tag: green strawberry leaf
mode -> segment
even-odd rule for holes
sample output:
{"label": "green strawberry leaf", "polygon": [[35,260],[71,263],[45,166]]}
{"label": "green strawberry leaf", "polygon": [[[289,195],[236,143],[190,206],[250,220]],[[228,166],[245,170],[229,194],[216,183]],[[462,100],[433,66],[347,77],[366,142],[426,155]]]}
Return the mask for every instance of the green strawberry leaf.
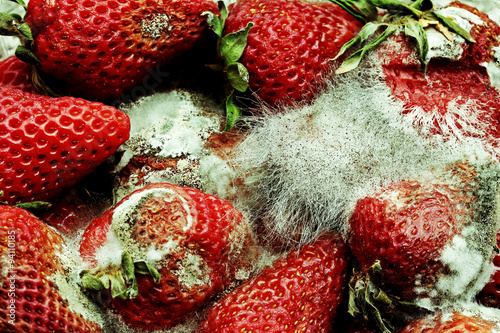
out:
{"label": "green strawberry leaf", "polygon": [[228,11],[225,5],[224,1],[218,1],[218,6],[220,13],[220,19],[223,27],[225,26],[225,22],[228,16]]}
{"label": "green strawberry leaf", "polygon": [[135,268],[135,272],[139,274],[151,275],[156,283],[160,282],[161,276],[161,275],[154,267],[143,261],[139,261],[134,263]]}
{"label": "green strawberry leaf", "polygon": [[17,18],[19,17],[8,13],[0,12],[0,35],[7,36],[18,36],[20,35],[19,31],[16,27],[16,24],[20,24],[20,22]]}
{"label": "green strawberry leaf", "polygon": [[39,59],[30,49],[23,45],[19,45],[16,49],[15,54],[19,59],[29,64],[35,65],[39,63],[40,61]]}
{"label": "green strawberry leaf", "polygon": [[223,131],[227,132],[231,130],[234,126],[241,115],[241,110],[234,102],[234,90],[228,97],[226,101],[226,123],[225,130]]}
{"label": "green strawberry leaf", "polygon": [[418,0],[409,5],[411,6],[410,7],[414,8],[420,11],[431,11],[433,8],[433,4],[431,0]]}
{"label": "green strawberry leaf", "polygon": [[363,26],[360,32],[353,38],[344,44],[337,55],[332,59],[335,60],[341,56],[350,48],[363,43],[376,33],[376,32],[380,26],[384,26],[387,24],[381,23],[376,23],[370,22]]}
{"label": "green strawberry leaf", "polygon": [[24,8],[26,9],[27,7],[26,3],[22,0],[9,0],[12,2],[16,3],[20,5]]}
{"label": "green strawberry leaf", "polygon": [[81,283],[84,289],[98,292],[103,290],[110,289],[112,297],[127,300],[138,296],[139,292],[136,276],[136,274],[147,274],[151,275],[156,283],[160,280],[161,276],[157,270],[148,264],[142,261],[134,262],[130,254],[125,251],[122,255],[121,265],[102,269],[98,268],[89,270],[84,270],[80,273]]}
{"label": "green strawberry leaf", "polygon": [[347,58],[335,72],[337,74],[342,74],[348,72],[357,68],[364,57],[366,53],[375,48],[379,45],[391,35],[398,30],[398,25],[387,25],[386,29],[378,36],[372,41],[367,44]]}
{"label": "green strawberry leaf", "polygon": [[429,46],[427,36],[421,24],[417,21],[413,19],[409,18],[410,19],[405,20],[405,35],[412,37],[416,40],[417,44],[417,50],[418,56],[420,61],[424,67],[424,73],[426,68],[428,49],[429,51]]}
{"label": "green strawberry leaf", "polygon": [[214,12],[206,11],[208,12],[203,12],[202,15],[206,15],[207,17],[207,23],[208,23],[211,30],[220,38],[222,37],[223,29],[223,25],[221,21],[218,16],[213,13]]}
{"label": "green strawberry leaf", "polygon": [[409,14],[411,14],[417,17],[421,17],[423,13],[423,12],[403,2],[396,0],[369,0],[377,7],[382,8],[391,11],[401,12]]}
{"label": "green strawberry leaf", "polygon": [[24,209],[33,213],[41,212],[45,211],[51,207],[51,203],[47,202],[38,201],[34,201],[32,202],[28,202],[20,203],[13,206]]}
{"label": "green strawberry leaf", "polygon": [[132,258],[129,253],[130,252],[124,251],[122,254],[121,269],[122,267],[123,276],[127,284],[132,284],[132,283],[135,278],[135,266]]}
{"label": "green strawberry leaf", "polygon": [[329,0],[336,4],[363,23],[377,19],[377,8],[368,0]]}
{"label": "green strawberry leaf", "polygon": [[470,35],[470,33],[458,25],[454,19],[445,16],[434,12],[433,14],[447,27],[452,31],[456,33],[465,39],[470,42],[475,43],[475,42],[474,38]]}
{"label": "green strawberry leaf", "polygon": [[247,90],[249,82],[249,73],[245,66],[238,62],[230,64],[227,68],[227,77],[229,82],[232,87],[238,91],[243,92]]}
{"label": "green strawberry leaf", "polygon": [[220,47],[220,53],[223,59],[226,66],[233,63],[237,62],[241,57],[246,46],[247,42],[247,38],[250,30],[254,25],[251,21],[245,28],[233,33],[230,33],[222,37]]}
{"label": "green strawberry leaf", "polygon": [[92,290],[94,291],[98,291],[106,289],[106,287],[101,279],[100,279],[95,276],[89,274],[81,277],[81,282],[84,289]]}
{"label": "green strawberry leaf", "polygon": [[21,34],[24,37],[30,41],[34,40],[33,39],[31,29],[27,23],[24,23],[20,24],[15,24],[15,26]]}

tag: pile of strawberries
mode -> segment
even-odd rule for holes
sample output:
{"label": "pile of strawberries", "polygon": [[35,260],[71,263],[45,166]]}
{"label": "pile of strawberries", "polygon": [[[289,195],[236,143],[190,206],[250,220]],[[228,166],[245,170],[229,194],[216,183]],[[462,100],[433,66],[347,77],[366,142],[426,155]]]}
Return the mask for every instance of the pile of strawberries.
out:
{"label": "pile of strawberries", "polygon": [[[125,0],[30,0],[28,4],[17,0],[26,10],[25,16],[0,12],[0,34],[21,38],[15,55],[0,62],[0,332],[58,332],[177,331],[206,332],[500,332],[500,90],[493,84],[487,67],[499,61],[499,25],[473,7],[455,1],[439,11],[430,0],[338,0],[315,2],[303,0],[239,0],[229,6],[208,0],[129,1]],[[226,117],[220,133],[210,137],[208,145],[230,160],[237,133],[253,131],[244,117],[258,117],[262,123],[272,113],[294,112],[324,92],[330,78],[365,69],[378,74],[402,109],[401,115],[430,143],[477,141],[486,154],[464,157],[437,170],[425,170],[421,176],[378,186],[378,190],[358,200],[343,228],[331,228],[309,243],[294,243],[294,234],[268,238],[265,219],[237,209],[248,194],[243,174],[235,183],[239,190],[234,200],[224,200],[210,193],[164,181],[139,187],[117,202],[112,201],[113,169],[120,157],[117,151],[130,138],[131,124],[128,115],[118,109],[135,90],[164,82],[167,90],[197,83],[226,109]],[[170,163],[141,156],[157,166]],[[432,43],[437,39],[446,46],[444,51]],[[168,67],[173,76],[160,74]]]}

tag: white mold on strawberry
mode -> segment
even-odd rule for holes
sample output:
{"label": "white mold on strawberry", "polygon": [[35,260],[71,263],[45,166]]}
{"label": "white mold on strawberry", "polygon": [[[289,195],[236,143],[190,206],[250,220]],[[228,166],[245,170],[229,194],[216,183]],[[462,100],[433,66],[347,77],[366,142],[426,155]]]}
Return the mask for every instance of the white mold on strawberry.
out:
{"label": "white mold on strawberry", "polygon": [[169,182],[201,189],[206,192],[218,195],[223,198],[234,196],[233,183],[236,177],[235,171],[226,161],[224,146],[228,141],[217,142],[217,136],[220,132],[223,120],[221,107],[202,95],[183,91],[172,91],[167,93],[159,93],[143,98],[136,102],[123,108],[132,120],[131,139],[120,148],[124,155],[116,169],[120,173],[117,191],[117,197],[122,198],[137,187],[156,182]]}
{"label": "white mold on strawberry", "polygon": [[306,106],[281,115],[272,115],[262,118],[255,119],[255,126],[246,139],[239,147],[239,152],[233,163],[240,166],[250,193],[249,197],[241,199],[246,208],[254,213],[254,217],[269,218],[267,229],[283,237],[305,242],[326,229],[334,228],[343,229],[357,199],[364,197],[379,186],[403,179],[409,179],[440,165],[445,165],[466,155],[477,154],[482,158],[488,157],[479,143],[471,139],[462,143],[452,140],[445,142],[439,137],[426,138],[420,135],[407,119],[401,117],[402,107],[400,102],[392,98],[389,88],[379,80],[376,67],[370,75],[370,69],[365,68],[360,72],[336,78],[336,82],[310,106]]}

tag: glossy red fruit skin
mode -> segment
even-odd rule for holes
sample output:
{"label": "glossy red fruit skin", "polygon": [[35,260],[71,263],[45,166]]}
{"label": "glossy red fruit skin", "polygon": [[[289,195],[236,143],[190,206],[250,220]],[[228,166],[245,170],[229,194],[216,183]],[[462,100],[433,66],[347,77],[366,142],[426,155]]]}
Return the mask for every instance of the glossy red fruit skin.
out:
{"label": "glossy red fruit skin", "polygon": [[[489,281],[488,282],[477,296],[477,300],[481,303],[489,307],[500,308],[500,253],[497,252],[494,257],[493,260],[494,269]],[[500,230],[496,237],[497,246],[500,248]]]}
{"label": "glossy red fruit skin", "polygon": [[[186,201],[195,220],[190,228],[184,232],[179,222],[184,219],[169,212],[178,201],[161,203],[163,213],[150,213],[154,218],[144,225],[136,225],[134,233],[134,241],[144,245],[153,244],[160,246],[166,243],[173,237],[179,241],[179,248],[169,253],[158,270],[161,275],[160,283],[155,283],[150,275],[136,275],[140,295],[130,300],[111,299],[108,305],[112,310],[120,315],[124,322],[133,327],[144,329],[165,329],[185,321],[187,317],[207,303],[212,297],[233,282],[235,273],[241,264],[239,256],[231,253],[233,245],[237,247],[242,246],[244,250],[252,244],[246,244],[245,226],[246,221],[241,213],[228,202],[195,189],[164,183],[157,183],[148,185],[124,198],[113,209],[109,210],[101,217],[94,220],[84,232],[80,246],[80,253],[84,261],[95,267],[97,263],[95,259],[96,250],[106,241],[107,233],[111,225],[114,210],[138,193],[156,189],[166,189],[173,190]],[[201,256],[209,276],[204,284],[190,287],[183,286],[175,272],[180,269],[179,264],[189,253]],[[234,242],[243,242],[243,244],[231,244]],[[161,207],[155,204],[151,207]]]}
{"label": "glossy red fruit skin", "polygon": [[38,93],[37,89],[33,84],[31,80],[32,70],[32,66],[20,60],[16,56],[12,56],[0,62],[0,86],[19,89],[31,93]]}
{"label": "glossy red fruit skin", "polygon": [[487,321],[477,317],[467,316],[457,312],[453,312],[448,314],[438,314],[429,318],[425,317],[414,321],[409,324],[398,333],[468,333],[472,332],[483,333],[492,333],[497,332],[493,323]]}
{"label": "glossy red fruit skin", "polygon": [[53,98],[45,96],[32,94],[16,89],[0,87],[0,189],[4,192],[0,200],[15,204],[22,201],[47,200],[56,195],[64,188],[72,186],[115,152],[118,146],[128,139],[130,130],[130,122],[128,116],[115,108],[98,103],[70,97]]}
{"label": "glossy red fruit skin", "polygon": [[325,234],[315,242],[304,246],[297,250],[290,252],[287,256],[277,260],[272,267],[267,267],[260,273],[235,289],[212,307],[207,317],[200,325],[200,331],[204,333],[217,332],[223,333],[238,332],[271,332],[275,333],[296,332],[330,332],[332,328],[332,323],[336,316],[337,309],[343,298],[346,279],[346,272],[348,264],[347,253],[347,247],[341,238],[334,234]]}
{"label": "glossy red fruit skin", "polygon": [[384,272],[384,279],[390,287],[392,291],[407,300],[411,300],[418,296],[414,290],[418,286],[432,286],[436,281],[436,274],[442,270],[443,265],[439,258],[445,245],[459,232],[461,225],[457,218],[462,213],[455,206],[450,197],[450,190],[443,186],[425,186],[417,181],[406,181],[391,185],[375,194],[358,201],[354,212],[350,220],[350,246],[353,254],[357,259],[363,271],[367,271],[378,259]]}
{"label": "glossy red fruit skin", "polygon": [[[50,276],[55,273],[65,274],[57,255],[62,249],[64,241],[59,235],[30,213],[22,209],[9,206],[0,206],[0,261],[2,269],[0,276],[0,331],[5,333],[12,332],[37,332],[41,333],[56,332],[102,332],[97,324],[87,321],[80,316],[70,310],[67,303],[59,293],[57,286],[52,282]],[[11,312],[9,307],[15,305],[15,312]],[[14,319],[14,325],[9,321]],[[15,318],[10,317],[13,313]],[[10,284],[15,281],[15,285]]]}
{"label": "glossy red fruit skin", "polygon": [[253,22],[254,26],[249,33],[246,47],[240,62],[246,66],[250,74],[250,88],[264,101],[272,105],[281,102],[288,104],[299,101],[306,101],[312,99],[317,89],[317,85],[321,84],[332,64],[331,59],[336,56],[343,44],[355,36],[362,26],[359,21],[335,4],[289,0],[240,0],[231,9],[225,24],[225,34],[237,31],[246,27],[249,22]]}
{"label": "glossy red fruit skin", "polygon": [[207,28],[206,17],[201,15],[205,11],[219,12],[214,2],[205,0],[169,0],[160,2],[143,0],[135,1],[76,1],[56,2],[48,0],[32,0],[28,5],[26,20],[33,32],[33,51],[40,60],[39,69],[44,73],[51,75],[65,83],[65,87],[70,94],[92,100],[107,101],[120,98],[123,93],[139,85],[146,90],[151,83],[165,80],[168,75],[159,68],[199,42]]}

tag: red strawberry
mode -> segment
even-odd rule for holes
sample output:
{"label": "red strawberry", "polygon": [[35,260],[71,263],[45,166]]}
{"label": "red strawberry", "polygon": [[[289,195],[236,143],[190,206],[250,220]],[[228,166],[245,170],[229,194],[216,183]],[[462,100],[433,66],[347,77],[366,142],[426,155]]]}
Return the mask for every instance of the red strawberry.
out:
{"label": "red strawberry", "polygon": [[31,29],[33,39],[27,44],[39,61],[37,68],[42,72],[64,82],[64,88],[71,94],[93,100],[103,101],[118,98],[125,92],[139,85],[146,89],[153,82],[162,82],[166,74],[159,71],[159,67],[193,46],[201,39],[206,28],[206,20],[202,12],[218,10],[213,1],[201,0],[188,1],[182,0],[171,0],[163,2],[141,0],[137,1],[85,1],[57,2],[45,0],[31,0],[28,5],[25,20]]}
{"label": "red strawberry", "polygon": [[0,62],[0,86],[15,88],[28,92],[33,93],[37,93],[37,89],[33,84],[31,80],[32,66],[20,60],[16,56],[12,56]]}
{"label": "red strawberry", "polygon": [[106,200],[99,200],[88,195],[81,195],[77,188],[73,187],[66,191],[62,192],[60,195],[52,200],[50,208],[44,211],[39,214],[40,219],[49,225],[53,227],[62,234],[71,234],[88,226],[92,220],[101,215],[103,208],[107,206]]}
{"label": "red strawberry", "polygon": [[[493,259],[493,263],[494,269],[492,274],[488,282],[477,296],[478,301],[483,304],[490,307],[500,308],[500,254],[497,248],[497,251]],[[499,230],[496,237],[497,247],[500,248],[500,232]]]}
{"label": "red strawberry", "polygon": [[261,99],[272,105],[281,102],[290,103],[310,100],[323,80],[331,66],[331,59],[336,56],[343,44],[353,37],[360,29],[362,24],[338,5],[331,3],[324,3],[295,0],[240,0],[231,9],[226,21],[224,34],[233,33],[245,28],[251,21],[254,25],[248,35],[246,47],[239,61],[246,67],[249,73],[249,87]]}
{"label": "red strawberry", "polygon": [[335,234],[325,234],[315,242],[304,246],[297,250],[290,252],[287,256],[277,260],[272,267],[267,267],[260,273],[234,290],[216,303],[200,326],[200,330],[205,333],[218,332],[222,333],[243,332],[330,332],[333,321],[337,313],[337,309],[343,298],[346,279],[347,261],[347,247],[341,238]]}
{"label": "red strawberry", "polygon": [[54,196],[62,189],[73,185],[116,151],[117,147],[128,139],[130,127],[128,116],[112,107],[98,103],[70,97],[56,98],[32,94],[16,89],[0,87],[0,189],[3,193],[0,200],[14,203],[22,201],[45,200]]}
{"label": "red strawberry", "polygon": [[[391,292],[399,296],[404,300],[426,300],[434,303],[471,297],[477,292],[490,261],[496,230],[496,219],[491,212],[495,209],[495,188],[499,173],[486,165],[478,166],[458,163],[435,178],[424,178],[412,181],[404,181],[384,187],[378,192],[358,201],[350,221],[350,246],[363,271],[368,271],[378,260],[383,271],[383,278]],[[466,264],[468,269],[464,270]]]}
{"label": "red strawberry", "polygon": [[453,312],[449,313],[442,313],[415,320],[409,324],[402,330],[398,333],[468,333],[472,332],[481,333],[491,333],[498,332],[499,327],[492,322],[474,316],[470,316],[457,312]]}
{"label": "red strawberry", "polygon": [[72,311],[68,303],[62,295],[53,277],[57,274],[64,274],[64,270],[58,256],[63,249],[64,241],[58,234],[30,213],[22,209],[8,206],[0,206],[0,332],[37,332],[41,333],[56,332],[101,332],[100,326],[85,319],[80,315]]}
{"label": "red strawberry", "polygon": [[250,249],[251,243],[246,220],[230,203],[193,189],[165,183],[158,183],[149,185],[129,195],[101,217],[94,220],[86,230],[81,241],[80,252],[84,260],[92,269],[85,272],[82,278],[87,289],[106,289],[109,284],[109,276],[113,276],[111,283],[111,298],[106,305],[119,315],[127,324],[144,329],[165,329],[180,323],[235,280],[235,273],[245,265],[245,255]]}

